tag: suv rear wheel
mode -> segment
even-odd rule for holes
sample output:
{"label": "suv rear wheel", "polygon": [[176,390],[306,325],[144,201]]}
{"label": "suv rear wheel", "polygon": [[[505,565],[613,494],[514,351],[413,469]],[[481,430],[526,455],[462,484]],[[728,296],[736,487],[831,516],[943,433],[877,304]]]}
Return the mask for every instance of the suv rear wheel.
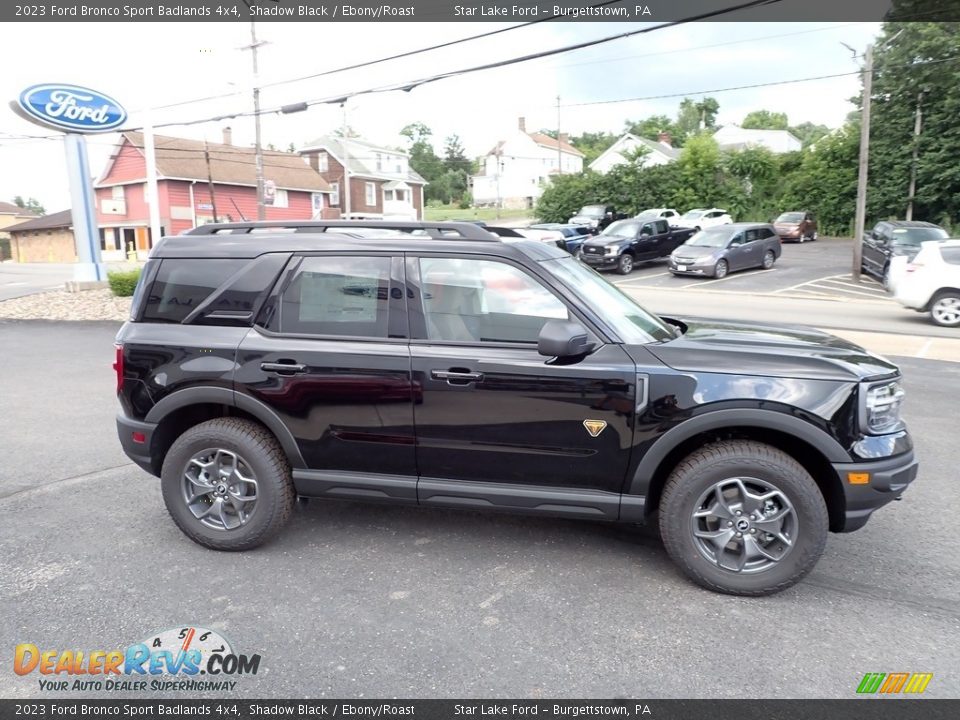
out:
{"label": "suv rear wheel", "polygon": [[277,440],[266,428],[252,421],[234,418],[221,418],[199,424],[185,431],[174,443],[164,459],[161,475],[162,494],[169,513],[180,529],[194,541],[212,549],[234,551],[250,549],[263,543],[285,523],[293,509],[294,493],[289,464]]}
{"label": "suv rear wheel", "polygon": [[815,482],[802,466],[782,451],[755,441],[733,440],[711,444],[689,455],[672,472],[664,488],[659,510],[661,536],[668,553],[686,575],[703,587],[724,593],[755,596],[771,594],[790,587],[807,574],[817,562],[825,546],[829,522],[824,500]]}
{"label": "suv rear wheel", "polygon": [[960,292],[954,291],[943,291],[937,295],[931,305],[931,318],[935,324],[946,327],[953,327],[960,326]]}

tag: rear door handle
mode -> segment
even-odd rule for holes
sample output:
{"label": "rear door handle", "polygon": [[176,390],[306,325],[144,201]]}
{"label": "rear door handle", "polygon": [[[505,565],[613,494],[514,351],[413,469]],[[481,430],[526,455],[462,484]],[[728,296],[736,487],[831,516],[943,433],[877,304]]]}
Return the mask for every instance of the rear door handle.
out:
{"label": "rear door handle", "polygon": [[306,365],[293,362],[284,362],[264,362],[260,364],[260,369],[266,372],[274,372],[285,375],[289,375],[305,373],[308,370]]}
{"label": "rear door handle", "polygon": [[483,373],[453,371],[431,370],[431,378],[439,380],[447,380],[448,383],[455,384],[467,384],[471,382],[479,381],[483,379]]}

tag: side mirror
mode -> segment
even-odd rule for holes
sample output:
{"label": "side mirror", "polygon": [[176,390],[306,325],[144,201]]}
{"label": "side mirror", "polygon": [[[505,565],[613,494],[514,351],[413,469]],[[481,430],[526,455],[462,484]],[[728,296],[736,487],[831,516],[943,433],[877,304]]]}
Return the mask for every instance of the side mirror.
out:
{"label": "side mirror", "polygon": [[548,357],[564,358],[584,355],[592,350],[594,346],[589,340],[587,331],[579,322],[563,320],[550,320],[544,324],[539,334],[538,341],[538,353]]}

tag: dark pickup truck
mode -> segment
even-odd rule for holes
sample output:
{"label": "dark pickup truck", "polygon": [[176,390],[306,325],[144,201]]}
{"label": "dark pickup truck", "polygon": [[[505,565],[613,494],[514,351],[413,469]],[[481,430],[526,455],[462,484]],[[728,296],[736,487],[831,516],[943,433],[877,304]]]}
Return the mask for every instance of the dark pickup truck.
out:
{"label": "dark pickup truck", "polygon": [[667,220],[663,219],[644,220],[640,219],[625,219],[612,223],[598,235],[590,239],[582,245],[582,260],[595,269],[615,269],[618,273],[626,275],[633,271],[635,262],[655,259],[669,256],[673,250],[682,245],[694,234],[696,230],[690,228],[670,227]]}

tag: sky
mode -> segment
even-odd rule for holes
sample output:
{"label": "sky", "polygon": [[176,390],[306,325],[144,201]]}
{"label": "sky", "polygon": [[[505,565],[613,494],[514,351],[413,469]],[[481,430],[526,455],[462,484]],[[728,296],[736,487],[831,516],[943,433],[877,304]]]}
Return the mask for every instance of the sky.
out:
{"label": "sky", "polygon": [[[739,123],[750,110],[763,109],[787,113],[791,125],[807,121],[838,127],[854,107],[848,100],[860,91],[856,73],[832,79],[722,92],[718,89],[858,71],[859,64],[845,44],[861,52],[880,30],[879,23],[785,23],[725,22],[681,25],[544,59],[440,81],[411,90],[359,96],[343,105],[322,105],[291,115],[268,114],[262,117],[263,142],[281,148],[305,143],[346,123],[370,141],[403,147],[399,131],[410,122],[422,122],[432,129],[435,149],[441,154],[445,137],[457,133],[470,157],[484,154],[525,116],[527,130],[558,127],[557,96],[561,131],[574,135],[587,131],[622,131],[625,121],[660,114],[674,116],[682,97],[714,96],[719,102],[718,124]],[[249,50],[251,23],[183,23],[25,23],[5,35],[4,54],[15,70],[0,74],[0,98],[13,101],[24,87],[41,82],[61,82],[91,87],[113,97],[128,109],[130,127],[143,124],[145,109],[215,95],[226,97],[151,112],[155,125],[252,110],[253,75]],[[492,23],[270,23],[258,23],[260,86],[515,25]],[[342,95],[624,32],[650,23],[540,23],[487,38],[358,70],[262,89],[262,108]],[[62,139],[22,139],[56,134],[18,118],[4,102],[0,107],[0,200],[35,196],[51,213],[69,207]],[[223,126],[232,126],[234,144],[253,144],[254,121],[250,118],[158,129],[156,133],[221,142]],[[88,136],[92,172],[99,176],[117,139],[116,134]],[[654,100],[603,101],[678,95]]]}

